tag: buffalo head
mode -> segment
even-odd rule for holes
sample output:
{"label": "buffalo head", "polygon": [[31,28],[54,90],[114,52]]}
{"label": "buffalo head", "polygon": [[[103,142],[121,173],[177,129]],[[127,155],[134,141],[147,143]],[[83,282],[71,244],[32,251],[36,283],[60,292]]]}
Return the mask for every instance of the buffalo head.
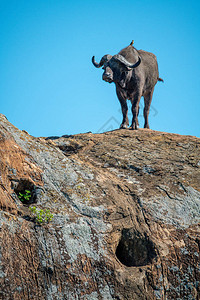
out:
{"label": "buffalo head", "polygon": [[105,55],[101,58],[100,63],[96,63],[94,56],[92,57],[92,61],[93,65],[97,68],[103,67],[104,72],[102,78],[105,81],[110,83],[114,82],[119,84],[122,88],[125,88],[127,79],[131,76],[131,72],[130,71],[138,66],[141,62],[141,59],[138,55],[138,61],[134,64],[132,64],[125,59],[122,55],[118,54],[113,56],[109,55]]}

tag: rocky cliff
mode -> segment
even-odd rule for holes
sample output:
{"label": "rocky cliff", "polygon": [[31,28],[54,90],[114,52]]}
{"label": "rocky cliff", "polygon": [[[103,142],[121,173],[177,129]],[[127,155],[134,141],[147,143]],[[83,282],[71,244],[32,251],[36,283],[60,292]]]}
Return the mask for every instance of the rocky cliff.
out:
{"label": "rocky cliff", "polygon": [[[136,131],[128,130],[118,130],[101,134],[88,133],[69,136],[45,138],[36,138],[10,124],[4,115],[0,115],[0,264],[0,299],[52,299],[86,299],[90,300],[103,299],[107,300],[112,299],[200,299],[200,140],[195,137],[172,134],[141,129]],[[35,207],[39,211],[48,209],[54,217],[50,222],[38,222],[36,217],[30,211],[29,207]],[[26,190],[31,191],[31,197],[26,201],[20,201],[18,195]]]}

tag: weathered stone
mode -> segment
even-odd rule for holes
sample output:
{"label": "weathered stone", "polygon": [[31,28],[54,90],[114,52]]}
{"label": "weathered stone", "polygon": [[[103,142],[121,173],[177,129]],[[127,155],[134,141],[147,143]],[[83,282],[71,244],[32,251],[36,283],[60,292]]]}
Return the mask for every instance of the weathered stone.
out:
{"label": "weathered stone", "polygon": [[[141,129],[136,131],[128,130],[118,130],[101,134],[88,133],[71,136],[44,138],[34,138],[25,131],[21,131],[8,122],[4,115],[0,115],[0,244],[0,299],[68,299],[92,299],[200,299],[200,171],[199,167],[200,147],[200,140],[195,137],[172,134]],[[33,205],[40,209],[49,209],[54,216],[53,220],[48,224],[37,225],[28,208]],[[33,193],[30,202],[22,204],[17,195],[25,189],[29,189]]]}

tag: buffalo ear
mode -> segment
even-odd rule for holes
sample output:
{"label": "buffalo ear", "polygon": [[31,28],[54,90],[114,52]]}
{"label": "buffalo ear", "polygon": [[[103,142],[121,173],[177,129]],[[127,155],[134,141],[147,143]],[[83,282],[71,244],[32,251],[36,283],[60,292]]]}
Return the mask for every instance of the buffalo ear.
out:
{"label": "buffalo ear", "polygon": [[131,71],[133,69],[127,66],[124,66],[124,69],[127,71]]}

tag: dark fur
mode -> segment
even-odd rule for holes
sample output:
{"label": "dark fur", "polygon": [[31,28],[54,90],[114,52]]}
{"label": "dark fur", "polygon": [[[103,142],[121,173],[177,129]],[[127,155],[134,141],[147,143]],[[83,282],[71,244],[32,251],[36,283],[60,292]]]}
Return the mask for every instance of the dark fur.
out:
{"label": "dark fur", "polygon": [[144,128],[149,128],[148,117],[154,89],[155,86],[158,81],[164,81],[159,77],[158,70],[158,66],[156,56],[152,53],[141,50],[137,50],[133,47],[131,42],[129,46],[123,49],[119,53],[119,55],[123,56],[129,63],[134,64],[138,61],[139,57],[141,58],[141,63],[136,67],[132,69],[122,62],[116,60],[117,55],[113,56],[107,56],[108,60],[101,60],[100,64],[94,63],[94,56],[93,59],[93,64],[97,67],[102,66],[102,61],[103,61],[103,66],[104,71],[103,75],[103,79],[109,83],[114,82],[116,86],[116,92],[121,105],[123,117],[122,123],[120,128],[127,128],[129,124],[127,113],[128,113],[128,109],[126,99],[131,100],[132,106],[132,111],[133,117],[131,125],[132,129],[137,129],[138,125],[139,102],[142,96],[144,97],[144,115],[145,121]]}

